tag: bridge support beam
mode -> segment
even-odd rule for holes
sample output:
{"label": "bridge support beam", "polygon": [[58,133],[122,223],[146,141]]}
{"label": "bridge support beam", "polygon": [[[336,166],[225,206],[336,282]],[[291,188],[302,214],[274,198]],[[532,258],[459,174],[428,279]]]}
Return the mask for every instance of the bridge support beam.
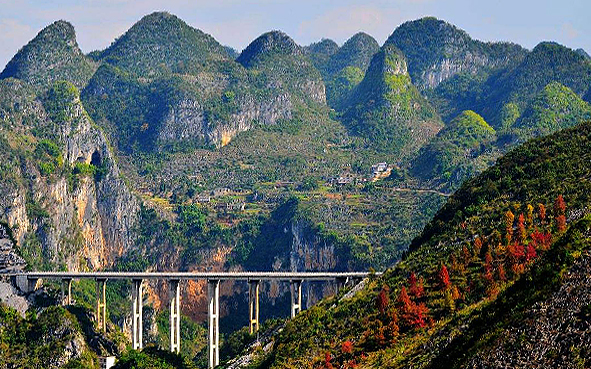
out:
{"label": "bridge support beam", "polygon": [[173,352],[180,353],[180,321],[181,317],[180,310],[180,291],[179,280],[169,280],[170,318],[170,351]]}
{"label": "bridge support beam", "polygon": [[248,280],[249,288],[249,324],[250,334],[258,332],[259,328],[259,300],[260,280]]}
{"label": "bridge support beam", "polygon": [[291,318],[294,318],[302,309],[302,280],[290,280],[291,300]]}
{"label": "bridge support beam", "polygon": [[208,326],[209,336],[208,340],[209,362],[209,368],[214,368],[219,365],[219,289],[220,279],[212,279],[208,281]]}
{"label": "bridge support beam", "polygon": [[72,304],[72,296],[71,292],[72,280],[71,278],[63,278],[61,281],[61,302],[63,306],[67,306]]}
{"label": "bridge support beam", "polygon": [[96,317],[98,330],[104,333],[106,332],[106,283],[107,279],[101,278],[96,278],[96,294],[97,292],[96,301]]}
{"label": "bridge support beam", "polygon": [[132,282],[132,348],[135,350],[141,350],[143,347],[143,280],[139,279],[133,279]]}

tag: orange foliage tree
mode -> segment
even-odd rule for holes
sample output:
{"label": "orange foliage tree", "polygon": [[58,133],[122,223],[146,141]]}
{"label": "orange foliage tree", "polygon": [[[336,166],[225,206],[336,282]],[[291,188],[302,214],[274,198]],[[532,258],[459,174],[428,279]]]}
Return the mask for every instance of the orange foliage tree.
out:
{"label": "orange foliage tree", "polygon": [[378,310],[381,314],[385,313],[389,305],[389,287],[386,285],[384,285],[378,295],[376,299],[376,306]]}
{"label": "orange foliage tree", "polygon": [[423,282],[422,278],[419,280],[414,272],[413,271],[410,275],[409,280],[409,291],[412,296],[417,299],[419,299],[423,297],[424,291]]}
{"label": "orange foliage tree", "polygon": [[451,286],[451,282],[448,271],[447,267],[442,262],[438,275],[438,280],[440,285],[443,290],[448,291]]}
{"label": "orange foliage tree", "polygon": [[566,204],[562,195],[558,195],[558,196],[555,201],[554,206],[554,214],[556,218],[556,223],[557,229],[559,233],[563,233],[566,229],[566,218],[565,216]]}

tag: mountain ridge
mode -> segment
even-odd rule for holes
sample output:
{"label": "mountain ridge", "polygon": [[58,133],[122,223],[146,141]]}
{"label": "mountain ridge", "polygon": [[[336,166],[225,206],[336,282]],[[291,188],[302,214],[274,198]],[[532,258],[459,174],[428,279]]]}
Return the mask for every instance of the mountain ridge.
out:
{"label": "mountain ridge", "polygon": [[35,85],[42,85],[62,79],[71,81],[80,89],[90,78],[96,68],[90,60],[80,50],[77,43],[74,27],[67,21],[59,20],[44,28],[11,59],[0,74],[0,79],[5,79],[11,77],[21,79]]}

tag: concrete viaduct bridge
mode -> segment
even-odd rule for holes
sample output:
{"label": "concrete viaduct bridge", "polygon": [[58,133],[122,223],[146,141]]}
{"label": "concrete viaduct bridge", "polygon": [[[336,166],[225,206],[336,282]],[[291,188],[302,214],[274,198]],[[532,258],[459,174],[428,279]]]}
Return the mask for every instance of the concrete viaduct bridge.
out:
{"label": "concrete viaduct bridge", "polygon": [[170,351],[180,353],[180,282],[184,280],[206,280],[208,287],[208,337],[209,367],[213,368],[219,365],[219,286],[221,281],[228,280],[243,280],[248,282],[249,288],[249,324],[251,334],[259,330],[259,293],[260,281],[269,280],[289,281],[291,294],[291,318],[295,317],[302,309],[302,281],[331,281],[337,284],[337,288],[343,287],[350,281],[360,280],[369,276],[371,272],[200,272],[29,272],[10,275],[21,290],[30,292],[36,289],[40,280],[45,279],[57,279],[61,281],[62,304],[67,305],[72,304],[71,289],[72,279],[94,279],[96,283],[96,320],[99,330],[106,331],[106,286],[107,280],[132,280],[132,348],[141,350],[143,346],[143,318],[142,309],[143,283],[147,280],[167,280],[169,287],[170,328]]}

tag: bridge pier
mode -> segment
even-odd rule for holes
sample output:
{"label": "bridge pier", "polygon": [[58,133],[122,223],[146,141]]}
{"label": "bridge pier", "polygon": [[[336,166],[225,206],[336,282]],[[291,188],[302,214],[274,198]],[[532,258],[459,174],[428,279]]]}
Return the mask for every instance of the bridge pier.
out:
{"label": "bridge pier", "polygon": [[96,314],[97,326],[99,330],[104,333],[106,332],[106,283],[107,279],[101,278],[96,278],[96,284],[97,282],[96,289],[97,297],[96,304],[97,302],[96,309]]}
{"label": "bridge pier", "polygon": [[346,287],[349,282],[349,278],[347,277],[340,277],[335,279],[336,283],[336,294],[338,294],[342,289]]}
{"label": "bridge pier", "polygon": [[291,300],[291,318],[294,318],[302,309],[302,280],[290,280]]}
{"label": "bridge pier", "polygon": [[173,280],[175,279],[169,281],[170,315],[170,351],[173,352],[180,353],[180,321],[181,317],[180,310],[180,293],[179,280]]}
{"label": "bridge pier", "polygon": [[250,334],[258,332],[259,328],[259,300],[260,280],[248,280],[249,288],[249,324]]}
{"label": "bridge pier", "polygon": [[219,289],[220,279],[208,279],[208,330],[209,336],[208,340],[209,362],[209,368],[214,368],[219,365]]}
{"label": "bridge pier", "polygon": [[132,282],[132,348],[135,350],[141,350],[143,347],[143,280],[139,279],[133,279]]}
{"label": "bridge pier", "polygon": [[72,283],[72,279],[70,278],[63,278],[61,281],[61,302],[63,306],[67,306],[72,304],[71,289]]}

